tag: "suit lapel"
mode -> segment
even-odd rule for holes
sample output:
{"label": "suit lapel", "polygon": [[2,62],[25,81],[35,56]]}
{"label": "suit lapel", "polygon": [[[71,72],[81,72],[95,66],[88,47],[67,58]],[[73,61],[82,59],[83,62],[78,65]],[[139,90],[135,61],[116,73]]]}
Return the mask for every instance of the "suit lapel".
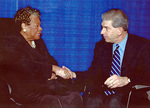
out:
{"label": "suit lapel", "polygon": [[105,47],[104,50],[105,48],[103,55],[102,56],[103,68],[106,75],[109,76],[110,74],[111,67],[112,57],[112,45],[114,44],[106,43]]}
{"label": "suit lapel", "polygon": [[126,45],[126,46],[123,59],[122,64],[121,71],[121,75],[123,75],[123,76],[128,74],[129,71],[128,68],[130,64],[129,65],[130,61],[131,60],[132,60],[135,55],[134,53],[135,51],[134,52],[135,48],[133,46],[134,44],[132,40],[132,38],[129,34],[128,39]]}

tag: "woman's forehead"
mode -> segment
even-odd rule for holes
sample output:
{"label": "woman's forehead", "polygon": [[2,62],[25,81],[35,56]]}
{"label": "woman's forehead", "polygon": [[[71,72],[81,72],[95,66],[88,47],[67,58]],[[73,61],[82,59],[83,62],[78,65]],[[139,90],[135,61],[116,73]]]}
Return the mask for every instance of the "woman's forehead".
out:
{"label": "woman's forehead", "polygon": [[30,23],[40,23],[41,22],[39,17],[34,15],[31,15],[30,18],[31,19]]}

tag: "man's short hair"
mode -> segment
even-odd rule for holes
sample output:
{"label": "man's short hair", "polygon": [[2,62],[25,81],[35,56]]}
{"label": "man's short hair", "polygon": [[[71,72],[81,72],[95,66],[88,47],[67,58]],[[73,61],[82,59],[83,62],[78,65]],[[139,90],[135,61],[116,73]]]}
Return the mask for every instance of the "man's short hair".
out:
{"label": "man's short hair", "polygon": [[112,21],[112,25],[114,28],[121,27],[126,31],[128,30],[128,27],[129,23],[127,15],[121,10],[119,9],[112,9],[110,10],[109,10],[106,12],[102,14],[102,20],[108,20]]}

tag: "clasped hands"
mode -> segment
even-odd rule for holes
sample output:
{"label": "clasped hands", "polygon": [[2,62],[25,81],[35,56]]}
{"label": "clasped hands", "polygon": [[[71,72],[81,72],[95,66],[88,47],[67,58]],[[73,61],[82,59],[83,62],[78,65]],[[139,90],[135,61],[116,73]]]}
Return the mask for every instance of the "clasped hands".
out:
{"label": "clasped hands", "polygon": [[57,79],[57,75],[58,76],[64,79],[72,79],[74,74],[76,74],[71,71],[69,70],[71,69],[66,68],[68,67],[62,66],[62,68],[55,65],[52,66],[53,70],[52,68],[53,74],[52,72],[51,78],[50,78],[47,80]]}
{"label": "clasped hands", "polygon": [[128,81],[128,77],[125,77],[119,76],[115,74],[106,79],[106,81],[104,83],[107,87],[113,89],[113,88],[122,87],[128,84],[129,82]]}
{"label": "clasped hands", "polygon": [[73,77],[73,72],[69,71],[71,70],[66,67],[64,66],[63,65],[61,69],[57,71],[56,75],[62,77],[64,79],[72,79]]}

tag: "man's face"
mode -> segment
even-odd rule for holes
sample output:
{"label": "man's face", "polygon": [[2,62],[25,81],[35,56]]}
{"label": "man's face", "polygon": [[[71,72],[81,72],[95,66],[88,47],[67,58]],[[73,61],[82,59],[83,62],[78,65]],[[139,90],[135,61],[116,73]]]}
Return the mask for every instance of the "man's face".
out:
{"label": "man's face", "polygon": [[117,42],[119,38],[119,29],[118,28],[114,28],[112,25],[112,21],[108,20],[103,20],[101,26],[102,24],[101,36],[102,34],[106,42],[114,43],[118,43]]}

